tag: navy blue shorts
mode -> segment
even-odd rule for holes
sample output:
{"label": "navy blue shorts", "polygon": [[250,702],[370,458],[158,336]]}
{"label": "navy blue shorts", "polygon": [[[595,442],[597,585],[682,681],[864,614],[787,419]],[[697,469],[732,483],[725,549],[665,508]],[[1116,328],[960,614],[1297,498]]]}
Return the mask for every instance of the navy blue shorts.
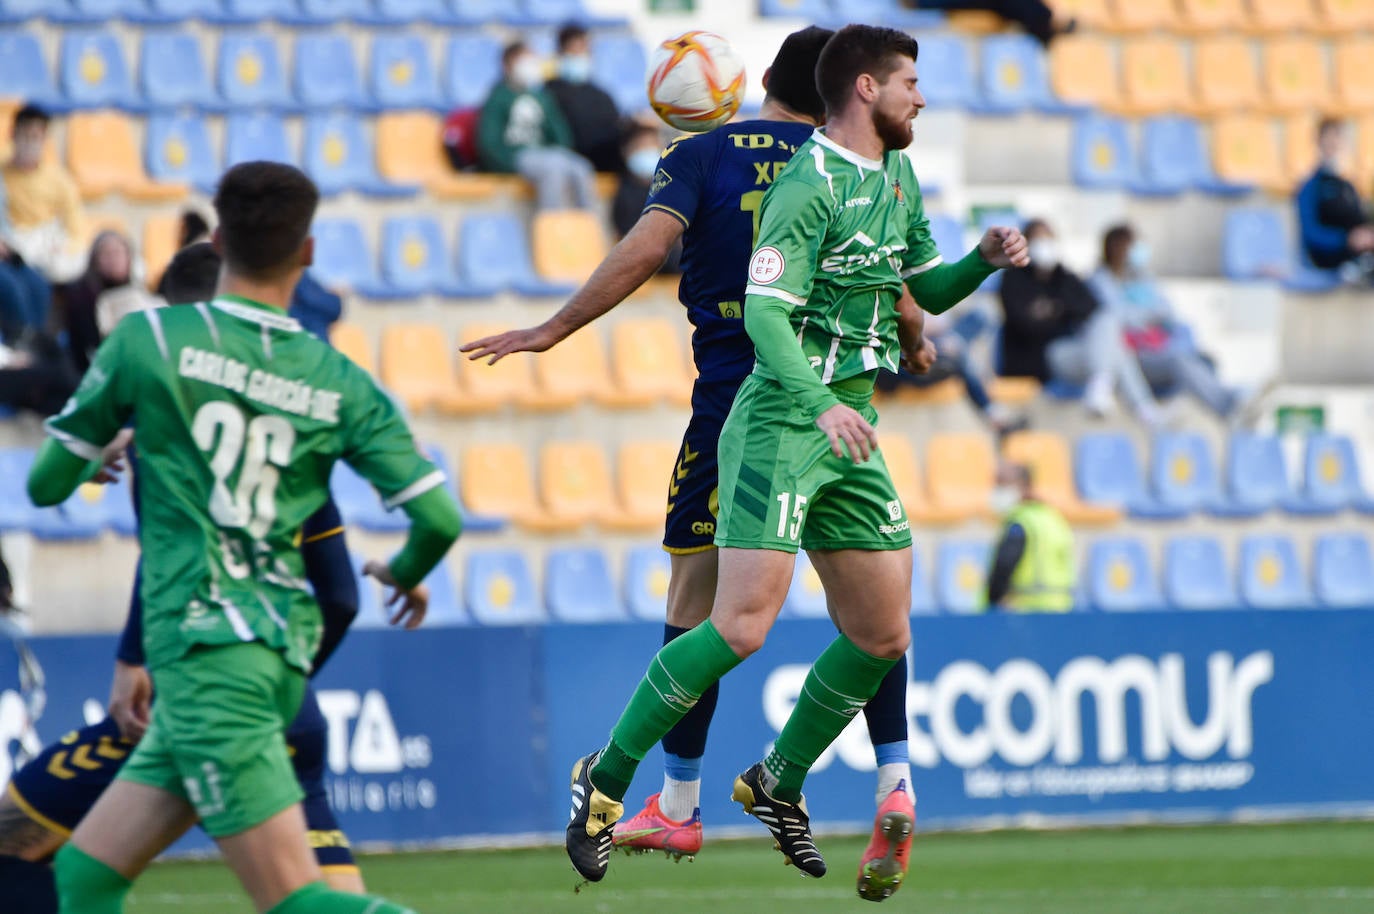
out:
{"label": "navy blue shorts", "polygon": [[[116,723],[108,717],[98,723],[71,732],[49,746],[15,774],[9,785],[9,794],[30,819],[64,838],[68,836],[116,776],[134,746],[121,738]],[[327,728],[312,689],[307,688],[299,714],[286,734],[295,772],[305,794],[303,804],[310,840],[322,869],[354,867],[350,845],[328,803],[324,780]]]}
{"label": "navy blue shorts", "polygon": [[695,382],[692,395],[692,413],[670,482],[665,533],[663,544],[665,550],[674,554],[692,554],[713,549],[718,508],[718,474],[717,447],[721,431],[740,386],[740,382]]}

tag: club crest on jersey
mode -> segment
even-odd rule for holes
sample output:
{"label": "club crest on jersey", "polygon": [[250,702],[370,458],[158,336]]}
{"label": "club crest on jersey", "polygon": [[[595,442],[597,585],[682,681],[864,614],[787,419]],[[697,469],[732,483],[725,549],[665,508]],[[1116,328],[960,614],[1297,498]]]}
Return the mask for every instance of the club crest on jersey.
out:
{"label": "club crest on jersey", "polygon": [[901,205],[905,205],[904,192],[901,184],[900,179],[895,179],[892,185],[897,202]]}
{"label": "club crest on jersey", "polygon": [[648,196],[652,197],[656,195],[671,183],[673,179],[664,169],[659,168],[654,175],[649,188]]}
{"label": "club crest on jersey", "polygon": [[785,267],[785,260],[782,254],[777,248],[770,246],[765,246],[758,249],[751,259],[749,266],[749,276],[750,282],[761,285],[767,285],[776,281],[783,275]]}

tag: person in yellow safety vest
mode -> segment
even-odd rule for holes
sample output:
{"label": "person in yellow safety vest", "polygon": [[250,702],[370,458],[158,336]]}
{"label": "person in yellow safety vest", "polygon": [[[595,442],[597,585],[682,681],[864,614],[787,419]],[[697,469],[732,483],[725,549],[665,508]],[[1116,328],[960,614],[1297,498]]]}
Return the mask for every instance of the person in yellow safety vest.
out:
{"label": "person in yellow safety vest", "polygon": [[1029,466],[1005,463],[998,468],[997,485],[993,492],[993,507],[1003,518],[1002,532],[994,553],[987,581],[986,605],[991,609],[1019,612],[1068,612],[1073,608],[1076,573],[1075,551],[1072,531],[1060,512],[1035,496]]}

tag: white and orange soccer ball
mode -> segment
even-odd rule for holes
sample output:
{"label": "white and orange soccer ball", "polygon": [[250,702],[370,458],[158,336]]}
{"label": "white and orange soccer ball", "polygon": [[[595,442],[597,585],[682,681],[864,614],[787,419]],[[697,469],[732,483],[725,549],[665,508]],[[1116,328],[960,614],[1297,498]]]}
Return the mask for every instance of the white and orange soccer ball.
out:
{"label": "white and orange soccer ball", "polygon": [[694,30],[663,42],[655,50],[650,64],[647,88],[649,101],[659,117],[672,127],[694,133],[705,132],[730,120],[738,110],[745,94],[745,67],[729,43],[719,35],[711,32]]}

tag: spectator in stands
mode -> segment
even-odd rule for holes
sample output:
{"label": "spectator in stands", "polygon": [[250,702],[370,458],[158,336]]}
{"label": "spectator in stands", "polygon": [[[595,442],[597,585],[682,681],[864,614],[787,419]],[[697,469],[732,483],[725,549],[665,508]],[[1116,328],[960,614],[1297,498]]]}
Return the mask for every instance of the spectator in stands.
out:
{"label": "spectator in stands", "polygon": [[6,240],[12,234],[8,216],[4,180],[0,177],[0,343],[7,342],[14,343],[27,332],[41,329],[46,326],[52,291],[46,280],[23,260],[21,256],[7,245]]}
{"label": "spectator in stands", "polygon": [[1126,346],[1120,320],[1109,309],[1101,308],[1086,284],[1061,263],[1055,235],[1047,223],[1036,218],[1024,227],[1032,261],[1029,267],[1005,271],[1000,292],[1004,316],[1001,338],[1001,374],[1005,376],[1030,376],[1044,383],[1053,380],[1084,388],[1084,402],[1091,413],[1100,417],[1113,411],[1115,390],[1119,389],[1139,418],[1151,427],[1162,423],[1163,416],[1133,354]]}
{"label": "spectator in stands", "polygon": [[10,572],[5,562],[2,554],[0,554],[0,614],[6,613],[14,609],[12,580]]}
{"label": "spectator in stands", "polygon": [[1042,0],[902,0],[904,6],[915,8],[950,11],[959,10],[990,11],[1003,19],[1017,24],[1047,47],[1055,37],[1075,31],[1078,23],[1074,17],[1059,16]]}
{"label": "spectator in stands", "polygon": [[[629,130],[624,140],[623,155],[626,166],[620,178],[612,204],[612,222],[618,239],[624,238],[634,226],[643,212],[657,167],[662,148],[658,127],[636,122]],[[659,269],[660,273],[676,274],[681,272],[680,263],[683,242],[679,238]]]}
{"label": "spectator in stands", "polygon": [[1074,540],[1071,528],[1059,511],[1035,496],[1029,466],[1005,463],[998,467],[996,486],[993,491],[993,507],[1003,519],[1001,532],[993,554],[987,582],[986,603],[988,609],[1019,612],[1068,612],[1073,608],[1076,573]]}
{"label": "spectator in stands", "polygon": [[117,231],[102,231],[95,239],[90,250],[87,269],[77,280],[58,286],[57,303],[62,316],[61,324],[66,331],[72,359],[80,374],[86,371],[100,343],[122,316],[133,311],[154,307],[161,301],[134,282],[134,256],[131,242]]}
{"label": "spectator in stands", "polygon": [[542,63],[522,41],[507,45],[503,53],[503,81],[495,86],[483,105],[479,117],[478,148],[483,170],[501,173],[518,173],[534,184],[538,208],[543,209],[565,208],[571,205],[587,209],[594,207],[596,202],[593,168],[587,160],[572,150],[572,133],[552,97],[541,88]]}
{"label": "spectator in stands", "polygon": [[1177,385],[1222,417],[1230,417],[1242,406],[1243,397],[1239,392],[1224,385],[1218,377],[1214,365],[1199,351],[1187,326],[1179,322],[1157,282],[1148,272],[1149,250],[1128,224],[1111,227],[1103,237],[1103,263],[1089,280],[1089,285],[1101,308],[1115,315],[1121,323],[1127,345],[1135,354],[1146,380],[1156,389]]}
{"label": "spectator in stands", "polygon": [[1340,164],[1347,145],[1347,129],[1344,121],[1326,117],[1319,124],[1317,136],[1319,163],[1314,173],[1300,188],[1296,198],[1303,250],[1313,265],[1325,269],[1343,269],[1365,279],[1374,279],[1374,224],[1367,206],[1352,183],[1340,174]]}
{"label": "spectator in stands", "polygon": [[8,216],[11,227],[7,247],[20,254],[26,263],[54,282],[77,276],[82,269],[84,254],[78,246],[83,233],[83,211],[75,183],[62,166],[54,161],[43,159],[50,118],[47,112],[31,103],[21,108],[15,116],[13,131],[13,156],[0,170],[6,191]]}
{"label": "spectator in stands", "polygon": [[545,85],[571,129],[574,150],[589,161],[597,172],[620,173],[626,168],[621,149],[621,118],[615,102],[607,92],[591,82],[592,60],[588,30],[580,25],[570,24],[560,28],[557,38],[557,76]]}

